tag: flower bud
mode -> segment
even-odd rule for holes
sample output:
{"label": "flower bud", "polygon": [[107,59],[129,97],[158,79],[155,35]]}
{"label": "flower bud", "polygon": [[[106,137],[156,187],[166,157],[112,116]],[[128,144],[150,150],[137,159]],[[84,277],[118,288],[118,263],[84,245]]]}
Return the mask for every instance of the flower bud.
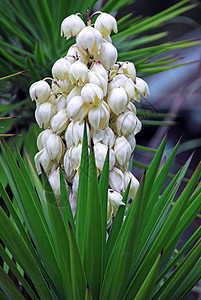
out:
{"label": "flower bud", "polygon": [[89,83],[98,85],[101,89],[103,93],[103,97],[106,96],[107,92],[107,83],[103,77],[99,74],[95,72],[91,71],[88,74],[88,79]]}
{"label": "flower bud", "polygon": [[115,167],[109,172],[109,186],[114,190],[119,193],[121,193],[124,188],[124,176],[122,172],[119,168]]}
{"label": "flower bud", "polygon": [[77,35],[85,26],[85,25],[81,18],[78,16],[74,14],[73,14],[68,17],[64,19],[61,25],[61,35],[62,37],[63,33],[67,40],[68,39]]}
{"label": "flower bud", "polygon": [[104,128],[106,129],[93,130],[92,128],[91,133],[94,145],[95,143],[101,142],[108,147],[113,147],[115,140],[115,136],[111,128],[109,127]]}
{"label": "flower bud", "polygon": [[104,101],[103,100],[100,104],[93,107],[89,109],[88,115],[88,119],[90,124],[93,128],[97,130],[98,129],[102,129],[108,126],[110,114],[109,108],[106,102]]}
{"label": "flower bud", "polygon": [[106,83],[108,82],[108,74],[104,67],[103,66],[100,61],[95,61],[92,68],[91,67],[91,71],[98,73],[100,75],[105,79]]}
{"label": "flower bud", "polygon": [[38,135],[37,142],[37,146],[39,151],[40,151],[45,147],[47,139],[48,139],[49,135],[53,133],[54,132],[50,129],[47,129],[43,131]]}
{"label": "flower bud", "polygon": [[80,61],[85,64],[87,64],[87,62],[88,62],[86,53],[81,52],[79,48],[78,49],[77,44],[75,44],[71,46],[68,51],[66,56],[71,63],[74,63],[76,61]]}
{"label": "flower bud", "polygon": [[79,61],[75,61],[71,66],[69,70],[69,77],[71,82],[79,86],[83,85],[86,81],[88,76],[88,69],[86,65]]}
{"label": "flower bud", "polygon": [[49,173],[49,171],[50,171],[53,164],[53,162],[52,162],[50,157],[49,157],[48,153],[44,147],[41,151],[36,154],[34,158],[35,164],[38,174],[41,174],[42,170],[41,169],[41,164],[43,168],[45,172],[45,173]]}
{"label": "flower bud", "polygon": [[108,104],[112,111],[117,115],[118,115],[123,112],[123,111],[128,104],[129,100],[128,96],[124,88],[120,87],[113,89],[108,96],[107,101]]}
{"label": "flower bud", "polygon": [[45,147],[47,151],[49,156],[52,161],[55,160],[58,162],[60,161],[62,156],[63,156],[64,150],[64,145],[61,139],[58,135],[53,133],[48,138],[46,142],[46,146]]}
{"label": "flower bud", "polygon": [[[94,149],[96,165],[97,168],[102,171],[103,169],[104,164],[108,149],[109,148],[105,145],[101,143],[98,143],[94,145]],[[109,170],[110,170],[114,167],[115,163],[115,157],[114,152],[111,148],[109,151]]]}
{"label": "flower bud", "polygon": [[[82,143],[83,139],[84,125],[84,121],[80,123],[79,121],[74,121],[76,122],[70,122],[70,123],[67,128],[65,134],[65,138],[67,146],[68,149],[74,145],[78,146],[78,143]],[[90,137],[90,133],[88,124],[86,123],[87,135],[88,139],[88,143],[89,145]]]}
{"label": "flower bud", "polygon": [[130,189],[129,191],[129,195],[127,195],[131,198],[135,197],[136,194],[139,187],[139,183],[138,181],[130,171],[125,171],[124,174],[124,183],[125,189],[126,189],[130,181],[131,181]]}
{"label": "flower bud", "polygon": [[100,60],[106,70],[110,69],[113,66],[117,59],[118,54],[116,48],[110,43],[105,41],[102,45],[102,47],[99,54],[94,57],[99,60]]}
{"label": "flower bud", "polygon": [[68,76],[69,69],[71,65],[71,63],[68,59],[64,58],[61,58],[55,62],[52,68],[52,73],[53,77],[59,80],[68,80],[69,78],[69,74]]}
{"label": "flower bud", "polygon": [[54,132],[58,134],[62,133],[65,129],[66,131],[67,126],[69,122],[68,116],[67,114],[67,110],[65,109],[61,109],[51,120],[51,127]]}
{"label": "flower bud", "polygon": [[35,102],[43,103],[47,100],[50,95],[50,87],[48,83],[45,81],[41,80],[36,82],[31,85],[29,91],[31,99],[37,101]]}
{"label": "flower bud", "polygon": [[115,18],[109,14],[105,13],[101,13],[97,18],[94,25],[95,28],[100,31],[103,36],[105,36],[110,35],[110,34],[112,30],[116,33],[117,33],[117,23]]}
{"label": "flower bud", "polygon": [[149,89],[147,84],[142,78],[136,77],[136,82],[135,87],[137,96],[135,100],[137,100],[139,103],[140,99],[140,93],[145,99],[148,93],[149,96],[150,92],[149,94]]}
{"label": "flower bud", "polygon": [[96,54],[94,53],[99,53],[101,49],[103,41],[103,38],[100,32],[96,29],[90,26],[87,26],[81,30],[76,39],[77,44],[78,48],[79,48],[85,51],[91,55]]}
{"label": "flower bud", "polygon": [[103,100],[103,92],[101,88],[96,84],[91,83],[87,83],[82,89],[81,92],[81,96],[82,98],[84,103],[97,105],[98,104]]}
{"label": "flower bud", "polygon": [[124,74],[125,74],[129,75],[131,79],[135,82],[136,80],[136,70],[134,64],[132,62],[126,61],[127,62],[123,62],[121,68],[123,70]]}
{"label": "flower bud", "polygon": [[123,166],[129,161],[131,153],[131,147],[129,143],[124,136],[120,136],[122,137],[117,137],[114,147],[114,150],[116,158],[118,162],[121,166]]}
{"label": "flower bud", "polygon": [[137,125],[137,120],[139,121],[135,114],[131,112],[123,112],[123,113],[119,115],[116,121],[116,123],[117,133],[122,135],[127,136],[132,133],[133,133]]}
{"label": "flower bud", "polygon": [[88,112],[90,105],[85,103],[84,104],[81,96],[76,96],[72,98],[71,98],[68,104],[67,105],[67,112],[68,116],[72,121],[76,121],[80,120],[80,122],[85,118]]}
{"label": "flower bud", "polygon": [[35,117],[38,124],[40,128],[44,127],[46,130],[50,125],[51,118],[57,113],[57,112],[56,108],[51,104],[47,102],[45,103],[39,104],[36,109],[35,113]]}

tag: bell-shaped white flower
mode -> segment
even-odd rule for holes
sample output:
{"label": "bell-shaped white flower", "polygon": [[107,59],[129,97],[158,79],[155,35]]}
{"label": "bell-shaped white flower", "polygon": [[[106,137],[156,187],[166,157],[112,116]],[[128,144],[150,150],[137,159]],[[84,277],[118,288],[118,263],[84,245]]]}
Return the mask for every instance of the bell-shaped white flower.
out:
{"label": "bell-shaped white flower", "polygon": [[95,61],[91,69],[91,71],[95,72],[102,76],[105,80],[107,83],[108,81],[108,74],[104,67],[103,66],[100,61]]}
{"label": "bell-shaped white flower", "polygon": [[41,164],[43,168],[46,174],[47,172],[47,175],[50,171],[53,165],[53,162],[52,162],[50,157],[46,149],[47,148],[43,148],[42,150],[35,155],[34,160],[35,164],[38,174],[41,174],[42,170],[41,169]]}
{"label": "bell-shaped white flower", "polygon": [[92,104],[96,105],[102,102],[103,98],[103,92],[101,88],[96,84],[92,83],[88,83],[82,88],[81,92],[81,96],[83,100],[84,103]]}
{"label": "bell-shaped white flower", "polygon": [[117,22],[115,18],[109,14],[105,13],[101,13],[97,18],[94,25],[95,28],[100,31],[103,36],[105,36],[110,35],[110,34],[112,30],[116,33],[117,33]]}
{"label": "bell-shaped white flower", "polygon": [[131,78],[129,78],[126,83],[124,87],[126,91],[129,96],[129,99],[134,100],[136,100],[137,96],[135,87],[134,83]]}
{"label": "bell-shaped white flower", "polygon": [[102,64],[106,70],[110,69],[113,66],[117,59],[118,54],[116,49],[113,44],[110,43],[106,41],[103,42],[102,47],[99,54],[95,55],[95,57],[96,59],[101,61]]}
{"label": "bell-shaped white flower", "polygon": [[109,121],[110,113],[109,107],[105,101],[102,101],[100,104],[93,107],[89,109],[88,115],[88,119],[90,124],[93,128],[97,130],[98,129],[102,129],[108,126]]}
{"label": "bell-shaped white flower", "polygon": [[136,77],[136,82],[135,86],[136,92],[136,97],[135,101],[136,99],[139,103],[140,99],[140,94],[145,98],[147,97],[147,93],[149,96],[150,92],[149,94],[149,89],[148,85],[142,78]]}
{"label": "bell-shaped white flower", "polygon": [[131,134],[126,137],[126,138],[129,143],[131,147],[131,154],[133,152],[136,146],[136,141],[135,136],[132,132]]}
{"label": "bell-shaped white flower", "polygon": [[85,118],[87,114],[90,107],[90,105],[86,103],[84,103],[81,96],[76,96],[72,98],[71,98],[67,105],[67,113],[70,120],[75,121],[80,120],[80,122]]}
{"label": "bell-shaped white flower", "polygon": [[79,167],[81,161],[82,145],[80,142],[77,146],[73,145],[70,149],[67,149],[68,154],[67,155],[70,161],[70,168],[74,169],[72,170],[77,170]]}
{"label": "bell-shaped white flower", "polygon": [[58,135],[53,133],[54,134],[49,135],[48,139],[47,139],[45,147],[52,161],[54,160],[58,162],[60,161],[62,157],[64,152],[64,148],[65,148],[63,143],[61,139]]}
{"label": "bell-shaped white flower", "polygon": [[61,35],[62,37],[63,33],[67,40],[68,39],[77,35],[85,26],[85,25],[81,18],[78,16],[74,14],[73,14],[68,17],[64,19],[61,25]]}
{"label": "bell-shaped white flower", "polygon": [[69,78],[69,74],[68,74],[70,66],[71,66],[71,62],[66,58],[61,58],[55,62],[52,68],[52,73],[53,77],[59,80],[68,80]]}
{"label": "bell-shaped white flower", "polygon": [[[74,145],[78,146],[78,143],[82,143],[83,139],[84,125],[84,121],[82,122],[76,121],[74,122],[70,122],[70,123],[67,128],[65,134],[65,139],[67,147],[68,148],[72,147]],[[88,124],[86,123],[87,135],[88,139],[88,143],[89,145],[90,137],[90,133]]]}
{"label": "bell-shaped white flower", "polygon": [[135,82],[136,80],[136,70],[134,64],[132,62],[126,61],[127,62],[123,62],[121,68],[125,74],[129,75],[131,79]]}
{"label": "bell-shaped white flower", "polygon": [[131,112],[123,112],[123,113],[119,115],[116,121],[116,123],[117,133],[121,135],[127,136],[132,133],[133,133],[137,125],[138,120],[139,121],[135,114]]}
{"label": "bell-shaped white flower", "polygon": [[86,53],[84,53],[81,51],[80,50],[77,46],[77,44],[75,44],[71,46],[68,51],[66,55],[66,56],[71,63],[74,63],[76,61],[80,61],[85,64],[87,64],[87,62],[88,62]]}
{"label": "bell-shaped white flower", "polygon": [[129,195],[127,195],[131,198],[135,197],[136,194],[139,187],[139,182],[130,171],[125,171],[124,174],[124,180],[125,190],[131,180],[130,190],[129,191]]}
{"label": "bell-shaped white flower", "polygon": [[113,147],[115,141],[115,137],[114,133],[110,127],[106,127],[105,129],[101,129],[95,130],[92,128],[91,130],[91,134],[93,141],[94,144],[101,142],[108,147]]}
{"label": "bell-shaped white flower", "polygon": [[74,84],[72,84],[70,80],[57,80],[55,79],[52,83],[52,92],[53,92],[58,96],[62,94],[68,94],[74,86]]}
{"label": "bell-shaped white flower", "polygon": [[118,74],[113,78],[112,82],[113,81],[119,86],[125,88],[125,86],[129,78],[124,74]]}
{"label": "bell-shaped white flower", "polygon": [[[101,143],[98,143],[94,145],[94,149],[96,165],[97,168],[102,171],[103,169],[104,164],[108,149],[109,148],[105,145]],[[115,157],[113,149],[110,149],[109,152],[109,170],[110,170],[114,167],[115,163]]]}
{"label": "bell-shaped white flower", "polygon": [[47,129],[43,131],[38,135],[37,142],[37,147],[40,152],[44,147],[45,147],[47,139],[48,139],[49,135],[53,133],[54,132],[50,129]]}
{"label": "bell-shaped white flower", "polygon": [[103,93],[103,97],[106,96],[107,92],[107,83],[103,77],[99,74],[97,72],[89,71],[88,76],[88,82],[94,84],[98,85],[101,89]]}
{"label": "bell-shaped white flower", "polygon": [[109,186],[114,190],[119,193],[121,193],[124,188],[124,177],[123,173],[119,168],[115,167],[109,172]]}
{"label": "bell-shaped white flower", "polygon": [[124,205],[126,204],[122,201],[123,196],[118,193],[119,192],[114,191],[111,189],[109,189],[108,192],[108,200],[109,204],[113,207],[113,213],[115,216],[118,210],[119,206]]}
{"label": "bell-shaped white flower", "polygon": [[118,162],[121,166],[123,166],[129,161],[131,154],[131,147],[129,143],[124,136],[119,136],[121,137],[117,137],[116,142],[115,140],[114,150],[116,158]]}
{"label": "bell-shaped white flower", "polygon": [[43,103],[47,101],[49,96],[50,96],[50,87],[49,85],[46,81],[42,80],[41,80],[34,83],[30,86],[29,93],[32,100],[32,101],[35,100],[36,102]]}
{"label": "bell-shaped white flower", "polygon": [[68,116],[67,114],[67,110],[65,109],[61,109],[51,120],[51,127],[54,132],[58,134],[62,133],[65,129],[66,131],[67,126],[69,122]]}
{"label": "bell-shaped white flower", "polygon": [[71,82],[79,86],[81,86],[86,82],[88,75],[88,70],[87,66],[80,61],[75,61],[71,66],[69,70],[69,77]]}
{"label": "bell-shaped white flower", "polygon": [[101,49],[103,41],[103,38],[100,32],[96,29],[90,26],[87,26],[81,30],[76,39],[76,41],[78,48],[85,51],[91,55],[94,55],[95,53],[99,53]]}
{"label": "bell-shaped white flower", "polygon": [[111,110],[117,115],[118,115],[123,112],[125,108],[128,104],[129,100],[128,95],[125,90],[124,88],[120,87],[113,89],[108,96],[107,101],[108,104]]}
{"label": "bell-shaped white flower", "polygon": [[38,124],[41,129],[43,126],[46,130],[50,125],[51,118],[57,113],[57,112],[56,108],[51,104],[47,102],[43,103],[38,105],[35,112],[35,117]]}
{"label": "bell-shaped white flower", "polygon": [[133,112],[136,116],[136,109],[135,105],[131,102],[128,102],[130,103],[126,106],[125,111],[125,112],[129,111]]}
{"label": "bell-shaped white flower", "polygon": [[79,181],[79,177],[78,170],[73,178],[72,190],[73,194],[77,196],[78,194]]}
{"label": "bell-shaped white flower", "polygon": [[62,95],[60,95],[57,99],[55,106],[58,112],[59,111],[63,109],[66,109],[67,105],[66,97],[65,97]]}

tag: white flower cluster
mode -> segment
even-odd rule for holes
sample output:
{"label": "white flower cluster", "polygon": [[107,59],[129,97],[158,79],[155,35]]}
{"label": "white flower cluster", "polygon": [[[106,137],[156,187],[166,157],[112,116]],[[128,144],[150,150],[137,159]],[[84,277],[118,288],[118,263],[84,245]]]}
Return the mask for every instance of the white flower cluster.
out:
{"label": "white flower cluster", "polygon": [[[93,140],[98,177],[101,173],[108,148],[110,148],[109,165],[108,216],[108,225],[109,225],[119,206],[124,204],[121,198],[130,180],[131,186],[129,195],[130,199],[135,196],[139,183],[132,173],[128,171],[128,162],[136,144],[135,136],[141,129],[141,123],[136,115],[136,111],[133,101],[139,101],[141,94],[144,98],[149,92],[147,83],[140,78],[136,77],[136,72],[134,64],[130,62],[117,62],[117,51],[112,42],[110,35],[111,31],[117,32],[117,23],[114,17],[105,13],[98,12],[87,18],[87,27],[78,14],[67,17],[62,23],[61,32],[67,39],[76,36],[76,43],[70,47],[65,57],[61,58],[55,62],[52,68],[53,78],[46,78],[31,85],[30,90],[30,98],[36,101],[36,109],[35,114],[36,120],[40,127],[45,129],[38,137],[37,142],[38,152],[35,156],[35,163],[39,174],[41,170],[41,164],[47,174],[58,201],[60,197],[59,162],[63,167],[64,173],[68,187],[71,205],[75,216],[76,210],[76,203],[78,186],[84,124],[86,120],[89,143]],[[91,24],[91,17],[98,14],[95,23]],[[51,79],[51,86],[46,82]]]}

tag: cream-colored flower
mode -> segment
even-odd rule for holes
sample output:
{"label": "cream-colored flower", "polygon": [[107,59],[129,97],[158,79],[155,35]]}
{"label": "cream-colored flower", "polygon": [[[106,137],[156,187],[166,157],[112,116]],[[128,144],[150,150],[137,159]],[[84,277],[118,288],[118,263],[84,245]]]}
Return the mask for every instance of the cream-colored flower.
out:
{"label": "cream-colored flower", "polygon": [[121,137],[117,137],[114,147],[114,150],[116,158],[118,162],[121,166],[123,166],[129,161],[131,154],[131,147],[129,143],[124,136],[119,136]]}
{"label": "cream-colored flower", "polygon": [[[53,191],[56,199],[57,199],[57,201],[59,200],[61,195],[60,186],[60,170],[58,169],[54,171],[49,177],[49,181]],[[66,184],[67,186],[67,183]]]}
{"label": "cream-colored flower", "polygon": [[123,112],[126,106],[128,105],[129,101],[128,95],[125,90],[125,89],[121,87],[117,87],[112,90],[108,96],[107,101],[108,104],[111,110],[117,115],[118,115]]}
{"label": "cream-colored flower", "polygon": [[58,134],[62,133],[65,129],[66,131],[67,126],[69,122],[67,111],[67,109],[61,109],[51,120],[51,127],[54,132]]}
{"label": "cream-colored flower", "polygon": [[90,26],[87,26],[81,30],[76,39],[76,41],[78,48],[85,51],[91,55],[94,55],[95,53],[99,53],[101,49],[103,41],[103,38],[100,32],[96,29]]}
{"label": "cream-colored flower", "polygon": [[38,135],[37,142],[37,146],[39,151],[40,151],[45,147],[47,139],[48,139],[49,135],[53,133],[54,132],[50,129],[47,129],[43,131]]}
{"label": "cream-colored flower", "polygon": [[109,189],[108,192],[108,200],[107,217],[107,224],[108,226],[111,220],[111,215],[113,215],[115,216],[118,210],[119,206],[124,205],[126,204],[122,201],[122,197],[123,198],[118,192],[111,190],[113,189]]}
{"label": "cream-colored flower", "polygon": [[124,181],[125,189],[126,189],[130,181],[131,181],[130,189],[129,191],[129,195],[127,195],[131,198],[135,197],[136,194],[139,187],[139,182],[130,171],[125,171],[124,174]]}
{"label": "cream-colored flower", "polygon": [[[65,140],[68,148],[72,147],[74,145],[78,146],[78,143],[82,143],[83,139],[84,127],[84,121],[81,122],[81,123],[78,121],[74,121],[76,122],[70,122],[70,123],[67,128],[65,134]],[[89,145],[90,137],[90,133],[88,124],[86,123],[87,135],[88,139],[88,143]]]}
{"label": "cream-colored flower", "polygon": [[62,139],[56,134],[54,133],[50,135],[49,135],[48,139],[47,139],[45,147],[51,160],[53,161],[54,160],[58,162],[60,162],[62,157],[64,153],[64,149],[65,149]]}
{"label": "cream-colored flower", "polygon": [[105,40],[103,44],[102,45],[102,49],[101,47],[100,53],[96,54],[95,57],[98,61],[99,59],[106,70],[107,70],[113,67],[113,66],[117,59],[118,54],[116,49],[113,44],[110,43],[106,41]]}
{"label": "cream-colored flower", "polygon": [[61,35],[62,37],[63,33],[67,40],[68,39],[77,35],[85,26],[85,25],[81,18],[78,16],[74,14],[73,14],[68,17],[64,19],[61,25]]}
{"label": "cream-colored flower", "polygon": [[92,128],[91,130],[91,134],[93,141],[94,144],[101,142],[108,147],[113,147],[115,141],[115,137],[114,133],[110,127],[106,127],[105,129],[101,129],[95,130]]}
{"label": "cream-colored flower", "polygon": [[56,108],[51,104],[47,102],[40,104],[38,104],[35,113],[35,117],[38,124],[40,128],[44,127],[46,130],[50,125],[51,118],[57,113],[57,112]]}
{"label": "cream-colored flower", "polygon": [[67,105],[67,102],[66,97],[65,97],[62,95],[60,95],[57,99],[56,104],[55,102],[55,106],[58,112],[59,111],[62,109],[66,109]]}
{"label": "cream-colored flower", "polygon": [[94,25],[95,28],[100,31],[103,36],[105,36],[110,35],[110,34],[112,30],[116,33],[117,33],[117,23],[115,18],[109,14],[105,13],[101,13],[97,18]]}
{"label": "cream-colored flower", "polygon": [[41,166],[42,166],[46,174],[47,172],[47,175],[50,171],[54,163],[52,162],[50,157],[46,149],[44,148],[34,156],[35,165],[37,170],[38,174],[41,174],[42,170],[41,171]]}
{"label": "cream-colored flower", "polygon": [[95,130],[100,129],[106,128],[108,126],[109,122],[110,112],[109,107],[105,101],[102,101],[101,103],[89,109],[88,115],[88,119],[90,124]]}
{"label": "cream-colored flower", "polygon": [[105,80],[107,83],[108,81],[108,74],[107,72],[100,61],[95,61],[91,69],[91,71],[95,72],[102,76]]}
{"label": "cream-colored flower", "polygon": [[133,133],[138,124],[139,120],[133,112],[123,112],[123,113],[119,115],[116,121],[116,123],[117,133],[121,135],[127,136],[132,133]]}
{"label": "cream-colored flower", "polygon": [[118,168],[114,166],[114,167],[109,173],[109,186],[114,190],[119,193],[121,193],[124,188],[124,176],[122,171]]}
{"label": "cream-colored flower", "polygon": [[[98,143],[94,145],[94,149],[96,165],[97,168],[102,171],[103,169],[104,164],[108,149],[109,148],[105,145],[101,143]],[[109,170],[110,170],[114,167],[115,163],[115,157],[113,149],[110,149],[109,152]]]}
{"label": "cream-colored flower", "polygon": [[90,107],[90,105],[83,102],[82,98],[81,96],[78,96],[71,98],[68,104],[67,105],[67,111],[68,117],[69,117],[71,121],[76,121],[80,120],[80,122],[85,118],[87,114]]}
{"label": "cream-colored flower", "polygon": [[103,97],[106,96],[107,92],[107,83],[103,77],[99,74],[97,72],[89,71],[88,75],[88,79],[89,83],[98,85],[101,89],[103,93]]}
{"label": "cream-colored flower", "polygon": [[47,101],[49,96],[50,96],[50,88],[49,84],[45,81],[43,80],[41,80],[36,82],[31,85],[29,90],[30,98],[33,100],[31,101],[35,100],[36,102],[43,103]]}
{"label": "cream-colored flower", "polygon": [[63,80],[69,80],[69,69],[71,66],[71,62],[66,58],[61,58],[55,62],[52,68],[52,73],[53,77],[59,80],[65,81]]}
{"label": "cream-colored flower", "polygon": [[69,70],[69,77],[71,82],[79,86],[81,86],[86,83],[88,75],[88,69],[86,65],[80,61],[75,61],[71,66]]}
{"label": "cream-colored flower", "polygon": [[96,105],[101,103],[103,99],[103,92],[101,88],[96,84],[92,83],[88,83],[82,88],[81,92],[81,96],[83,100],[84,103]]}
{"label": "cream-colored flower", "polygon": [[126,61],[127,62],[123,62],[121,68],[125,74],[129,75],[131,79],[135,82],[136,80],[136,70],[134,64],[132,62]]}
{"label": "cream-colored flower", "polygon": [[81,63],[87,64],[87,62],[88,62],[86,53],[84,53],[81,51],[80,50],[77,46],[77,44],[75,44],[71,46],[68,51],[66,55],[66,56],[71,63],[73,63],[78,60],[79,61],[83,62]]}
{"label": "cream-colored flower", "polygon": [[136,77],[136,82],[135,86],[136,92],[136,97],[135,101],[136,99],[139,103],[140,99],[140,94],[145,98],[147,97],[147,93],[149,96],[150,92],[149,94],[149,89],[148,85],[142,78]]}
{"label": "cream-colored flower", "polygon": [[81,91],[82,87],[76,86],[75,86],[68,95],[66,101],[68,106],[69,101],[74,97],[77,96],[81,96]]}
{"label": "cream-colored flower", "polygon": [[136,141],[134,133],[131,133],[131,134],[126,137],[126,138],[129,143],[131,147],[131,154],[133,152],[136,146]]}

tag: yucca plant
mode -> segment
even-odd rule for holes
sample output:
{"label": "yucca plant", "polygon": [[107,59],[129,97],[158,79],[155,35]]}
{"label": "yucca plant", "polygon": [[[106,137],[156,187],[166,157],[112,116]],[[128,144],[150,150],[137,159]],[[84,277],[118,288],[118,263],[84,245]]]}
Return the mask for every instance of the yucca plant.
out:
{"label": "yucca plant", "polygon": [[[0,159],[1,164],[7,176],[13,195],[12,200],[0,183],[0,191],[8,212],[7,216],[1,207],[0,214],[0,236],[4,244],[0,249],[0,255],[4,263],[0,270],[0,287],[1,299],[22,299],[26,298],[37,299],[164,299],[183,299],[189,292],[200,278],[201,262],[200,257],[201,245],[200,240],[201,226],[197,229],[179,251],[177,245],[182,235],[200,211],[201,205],[201,186],[198,182],[201,171],[200,164],[190,179],[182,193],[178,195],[178,190],[191,161],[192,155],[164,190],[164,184],[178,148],[179,142],[175,147],[164,166],[160,167],[167,138],[163,140],[149,168],[142,178],[138,192],[132,204],[120,207],[114,220],[108,237],[106,237],[107,201],[109,166],[109,155],[107,155],[101,177],[98,184],[93,147],[88,159],[88,149],[87,134],[85,129],[83,141],[76,220],[74,223],[62,171],[60,172],[61,190],[61,203],[58,204],[45,174],[42,174],[42,184],[27,153],[27,163],[24,162],[16,148],[19,166],[4,140],[1,144],[3,155]],[[129,185],[122,200],[126,203],[129,190]],[[12,272],[13,276],[9,276],[8,269]],[[124,216],[126,206],[126,218]]]}

